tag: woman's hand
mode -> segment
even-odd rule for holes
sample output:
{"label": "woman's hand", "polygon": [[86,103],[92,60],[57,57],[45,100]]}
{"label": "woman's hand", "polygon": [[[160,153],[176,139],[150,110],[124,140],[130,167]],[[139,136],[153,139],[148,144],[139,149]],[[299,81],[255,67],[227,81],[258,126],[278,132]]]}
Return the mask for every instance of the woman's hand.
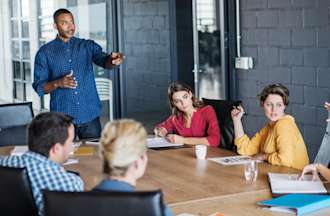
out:
{"label": "woman's hand", "polygon": [[156,136],[165,137],[166,136],[168,132],[167,131],[164,127],[159,127],[154,129],[154,133]]}
{"label": "woman's hand", "polygon": [[[329,111],[330,111],[330,103],[326,102],[325,101],[324,107]],[[330,122],[330,118],[325,121]]]}
{"label": "woman's hand", "polygon": [[240,105],[238,106],[233,108],[233,110],[231,112],[231,116],[233,120],[234,121],[241,120],[241,119],[245,112],[244,111],[243,107]]}
{"label": "woman's hand", "polygon": [[301,180],[303,180],[305,175],[308,173],[312,173],[313,177],[312,178],[313,181],[318,179],[318,164],[312,164],[305,166],[301,174],[298,179]]}
{"label": "woman's hand", "polygon": [[267,161],[268,157],[268,154],[264,153],[260,153],[255,155],[254,154],[253,159],[256,160],[263,161]]}
{"label": "woman's hand", "polygon": [[180,144],[184,144],[184,137],[174,134],[168,134],[166,137],[167,140],[172,143]]}

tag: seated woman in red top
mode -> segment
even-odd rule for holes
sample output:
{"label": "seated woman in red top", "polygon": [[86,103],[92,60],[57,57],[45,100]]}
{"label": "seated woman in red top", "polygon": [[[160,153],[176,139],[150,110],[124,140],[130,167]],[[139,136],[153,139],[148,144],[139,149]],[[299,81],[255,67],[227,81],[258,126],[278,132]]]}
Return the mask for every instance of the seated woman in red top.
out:
{"label": "seated woman in red top", "polygon": [[165,121],[156,126],[154,130],[155,134],[159,136],[164,137],[171,143],[186,144],[191,145],[202,144],[212,146],[218,146],[220,142],[220,131],[217,118],[214,109],[210,106],[204,106],[203,103],[195,98],[190,87],[184,83],[174,82],[168,87],[168,94],[171,110],[172,108],[172,115]]}

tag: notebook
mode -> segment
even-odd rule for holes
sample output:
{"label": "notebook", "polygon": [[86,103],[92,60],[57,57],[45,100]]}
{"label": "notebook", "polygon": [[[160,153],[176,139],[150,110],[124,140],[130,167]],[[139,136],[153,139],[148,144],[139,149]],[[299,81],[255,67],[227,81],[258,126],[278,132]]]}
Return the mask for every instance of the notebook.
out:
{"label": "notebook", "polygon": [[268,206],[274,208],[274,207],[278,210],[283,209],[284,211],[288,209],[292,209],[296,212],[298,216],[307,214],[308,213],[324,208],[330,207],[330,196],[326,195],[306,194],[289,194],[283,196],[264,201],[258,202],[258,204]]}
{"label": "notebook", "polygon": [[305,180],[298,180],[298,174],[292,174],[272,173],[268,173],[268,177],[272,193],[275,194],[280,194],[301,193],[327,193],[327,191],[323,184],[323,183],[319,178],[315,181],[312,180],[312,176],[310,175],[305,176]]}
{"label": "notebook", "polygon": [[180,147],[184,145],[182,144],[177,144],[168,142],[165,138],[159,137],[155,137],[153,138],[147,138],[147,144],[148,148],[161,148],[168,147],[166,148],[171,147]]}

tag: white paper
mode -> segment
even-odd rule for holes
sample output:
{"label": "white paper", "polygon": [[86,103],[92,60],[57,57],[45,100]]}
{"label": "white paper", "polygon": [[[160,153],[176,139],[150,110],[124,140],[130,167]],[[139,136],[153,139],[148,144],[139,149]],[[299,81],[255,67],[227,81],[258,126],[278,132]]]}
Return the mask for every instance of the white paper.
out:
{"label": "white paper", "polygon": [[244,164],[250,161],[251,159],[251,157],[249,156],[231,156],[227,157],[220,157],[208,158],[208,160],[213,161],[217,163],[219,163],[223,165],[235,165]]}
{"label": "white paper", "polygon": [[28,151],[28,146],[26,145],[22,146],[15,146],[12,152],[11,151],[11,155],[21,156],[22,155],[26,152]]}
{"label": "white paper", "polygon": [[270,183],[272,191],[272,193],[286,194],[289,193],[327,193],[327,191],[322,182],[318,177],[318,179],[314,181],[312,180],[312,176],[306,176],[304,180],[298,180],[298,174],[288,174],[272,173],[268,173]]}
{"label": "white paper", "polygon": [[177,144],[168,142],[165,138],[160,137],[157,137],[153,138],[147,138],[147,144],[148,148],[155,148],[170,147],[183,146],[183,144]]}
{"label": "white paper", "polygon": [[64,162],[63,165],[77,164],[79,161],[78,159],[74,159],[70,158]]}
{"label": "white paper", "polygon": [[262,209],[269,210],[279,212],[287,213],[291,214],[295,214],[297,212],[293,209],[282,207],[266,207]]}

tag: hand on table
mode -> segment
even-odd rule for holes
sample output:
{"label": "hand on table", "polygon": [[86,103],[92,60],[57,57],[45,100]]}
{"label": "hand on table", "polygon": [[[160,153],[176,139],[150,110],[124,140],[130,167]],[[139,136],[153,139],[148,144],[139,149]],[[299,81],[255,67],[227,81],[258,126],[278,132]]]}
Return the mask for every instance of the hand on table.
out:
{"label": "hand on table", "polygon": [[154,129],[154,133],[156,136],[165,137],[167,133],[168,133],[166,129],[162,127],[159,127]]}
{"label": "hand on table", "polygon": [[317,166],[319,164],[311,164],[306,166],[305,166],[301,174],[298,179],[301,180],[303,180],[305,175],[308,173],[312,173],[313,177],[312,175],[312,180],[314,181],[318,179],[318,175]]}
{"label": "hand on table", "polygon": [[174,134],[168,134],[166,137],[167,140],[172,143],[180,144],[184,144],[184,137]]}
{"label": "hand on table", "polygon": [[252,157],[254,160],[265,161],[268,159],[268,154],[264,153],[261,153],[257,154]]}

